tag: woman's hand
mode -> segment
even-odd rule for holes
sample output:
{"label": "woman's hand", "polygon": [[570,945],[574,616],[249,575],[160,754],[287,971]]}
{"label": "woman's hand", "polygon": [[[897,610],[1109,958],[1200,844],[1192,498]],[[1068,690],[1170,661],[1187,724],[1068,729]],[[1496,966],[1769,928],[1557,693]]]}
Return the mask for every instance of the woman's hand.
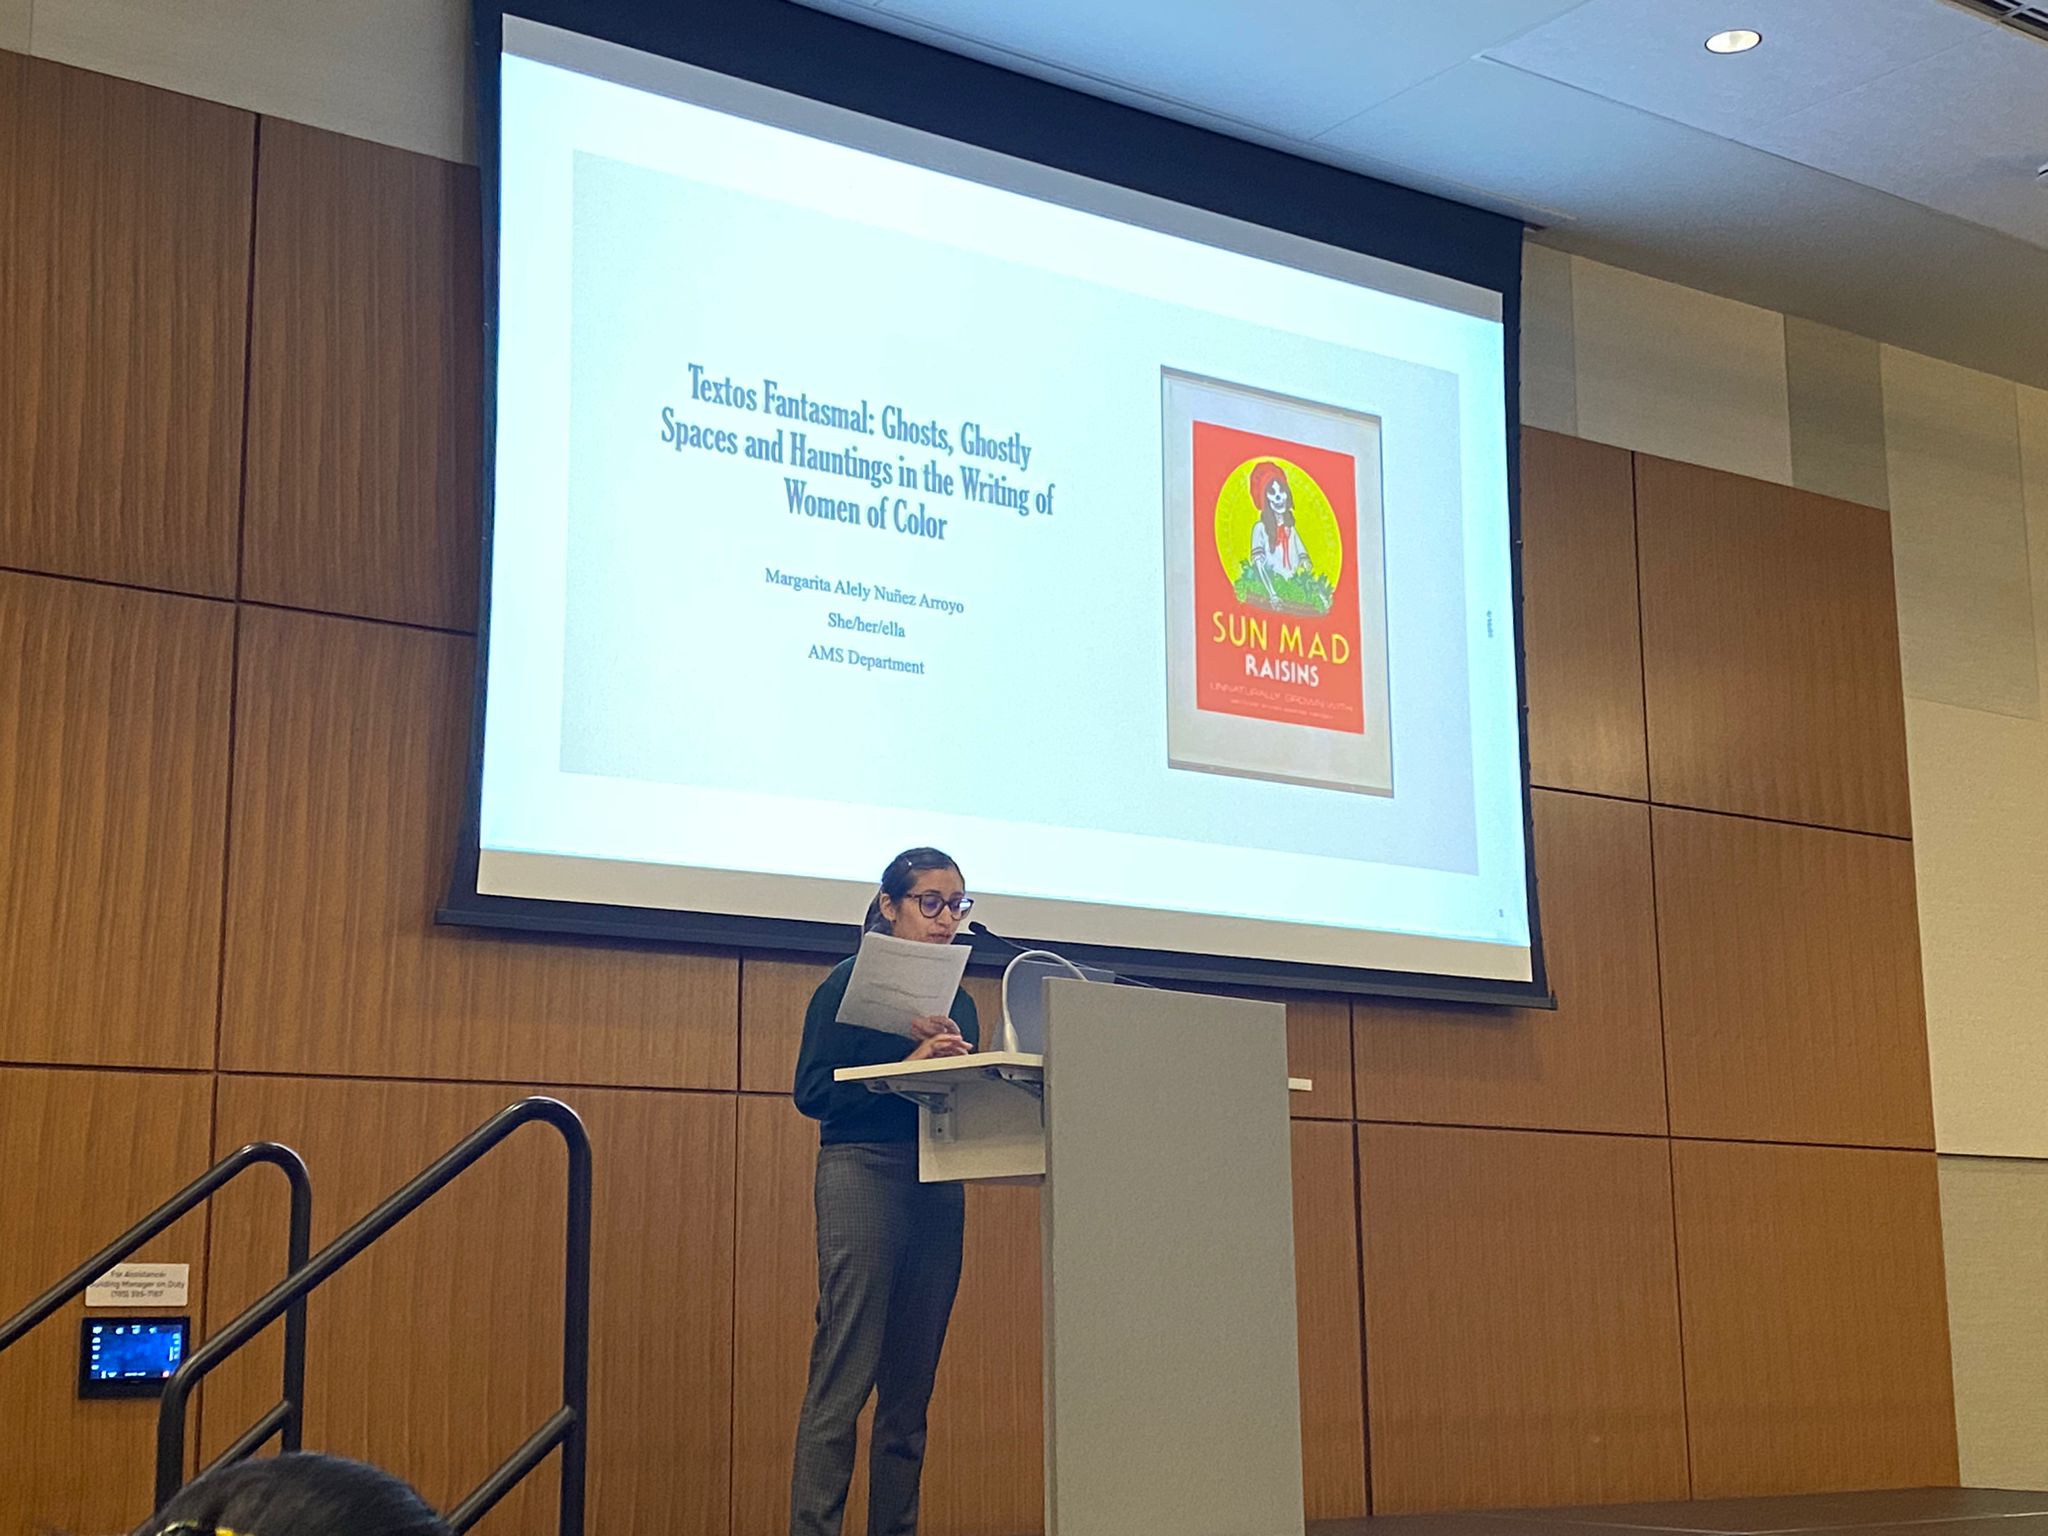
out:
{"label": "woman's hand", "polygon": [[913,1019],[910,1027],[912,1039],[922,1042],[942,1034],[960,1035],[960,1031],[956,1023],[948,1017],[941,1015],[927,1015]]}
{"label": "woman's hand", "polygon": [[938,1059],[962,1056],[972,1053],[972,1046],[956,1032],[948,1033],[941,1032],[923,1038],[905,1059],[911,1061]]}

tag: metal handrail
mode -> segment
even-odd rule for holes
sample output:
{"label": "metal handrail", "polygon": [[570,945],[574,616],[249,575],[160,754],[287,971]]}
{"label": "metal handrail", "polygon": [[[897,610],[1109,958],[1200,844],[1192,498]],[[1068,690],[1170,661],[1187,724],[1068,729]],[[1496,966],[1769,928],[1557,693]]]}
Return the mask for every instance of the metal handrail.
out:
{"label": "metal handrail", "polygon": [[[155,1501],[160,1511],[180,1487],[187,1402],[192,1389],[214,1368],[329,1279],[519,1127],[535,1120],[551,1125],[564,1139],[568,1166],[563,1351],[563,1404],[507,1459],[444,1517],[457,1536],[469,1529],[553,1450],[560,1448],[559,1536],[583,1536],[586,1447],[591,1213],[591,1154],[587,1131],[573,1109],[555,1099],[536,1096],[515,1103],[476,1129],[211,1337],[167,1381],[160,1406]],[[241,1458],[255,1448],[245,1437],[213,1463],[216,1467]]]}
{"label": "metal handrail", "polygon": [[[287,1275],[306,1265],[310,1244],[312,1191],[309,1173],[302,1158],[292,1149],[276,1142],[260,1141],[243,1146],[219,1162],[0,1325],[0,1353],[14,1344],[107,1272],[247,1170],[262,1164],[282,1170],[289,1186]],[[302,1443],[306,1328],[303,1299],[286,1308],[282,1397],[237,1443],[246,1455],[277,1433],[284,1451],[299,1451]],[[173,1459],[182,1464],[182,1428]]]}

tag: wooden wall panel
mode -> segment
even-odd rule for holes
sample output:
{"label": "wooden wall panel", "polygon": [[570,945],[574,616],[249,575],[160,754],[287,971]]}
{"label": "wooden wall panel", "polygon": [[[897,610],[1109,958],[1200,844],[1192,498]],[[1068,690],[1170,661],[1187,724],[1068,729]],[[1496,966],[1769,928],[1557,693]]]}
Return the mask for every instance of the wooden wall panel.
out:
{"label": "wooden wall panel", "polygon": [[1699,1497],[1954,1484],[1957,1479],[1955,1424],[1935,1156],[1923,1153],[1679,1141],[1672,1143],[1694,1493]]}
{"label": "wooden wall panel", "polygon": [[1902,691],[1889,526],[1886,512],[1711,470],[1638,455],[1636,473],[1651,797],[1663,803],[1902,836],[1910,832]]}
{"label": "wooden wall panel", "polygon": [[1631,456],[1625,450],[1532,429],[1523,430],[1521,506],[1529,771],[1533,784],[1641,799],[1648,793]]}
{"label": "wooden wall panel", "polygon": [[[558,1140],[542,1128],[526,1128],[317,1294],[309,1307],[308,1445],[372,1460],[406,1477],[442,1508],[477,1482],[559,1403],[563,1162]],[[735,1100],[725,1095],[561,1089],[591,1129],[595,1172],[589,1526],[624,1533],[724,1533],[730,1424]],[[326,1241],[475,1125],[526,1091],[502,1086],[223,1077],[218,1147],[269,1134],[301,1149],[315,1173],[317,1243]],[[254,1189],[222,1196],[214,1225],[215,1282],[209,1310],[217,1327],[274,1281],[280,1192]],[[203,1428],[213,1452],[276,1396],[274,1334],[221,1369]],[[484,1521],[484,1533],[551,1528],[555,1483],[544,1471]]]}
{"label": "wooden wall panel", "polygon": [[[208,1075],[0,1068],[0,1270],[0,1317],[14,1312],[206,1168],[213,1081]],[[154,1401],[80,1401],[75,1396],[80,1318],[86,1313],[81,1300],[65,1308],[0,1358],[0,1425],[6,1426],[0,1457],[0,1531],[126,1531],[149,1511],[156,1417]],[[190,1263],[194,1297],[204,1293],[205,1267],[203,1216],[195,1212],[137,1253],[135,1262]]]}
{"label": "wooden wall panel", "polygon": [[1368,1407],[1374,1513],[1679,1498],[1688,1492],[1667,1144],[1661,1139],[1367,1125],[1360,1130]]}
{"label": "wooden wall panel", "polygon": [[213,1064],[227,793],[233,610],[221,603],[0,572],[0,995],[0,1060],[196,1067]]}
{"label": "wooden wall panel", "polygon": [[1354,1111],[1352,1036],[1352,1005],[1350,999],[1314,996],[1287,997],[1288,1075],[1312,1081],[1311,1092],[1290,1094],[1291,1113],[1297,1118],[1350,1119]]}
{"label": "wooden wall panel", "polygon": [[244,112],[10,53],[0,53],[0,378],[7,379],[7,408],[0,412],[0,564],[226,597],[234,591],[255,119]]}
{"label": "wooden wall panel", "polygon": [[737,961],[728,956],[511,938],[435,926],[431,915],[447,888],[463,791],[473,646],[466,639],[349,620],[248,609],[243,619],[222,1059],[230,1069],[729,1088],[736,1078]]}
{"label": "wooden wall panel", "polygon": [[1305,1497],[1308,1519],[1359,1518],[1367,1513],[1361,1290],[1353,1126],[1297,1118],[1292,1127],[1293,1202]]}
{"label": "wooden wall panel", "polygon": [[478,581],[482,323],[477,171],[465,167],[268,117],[262,125],[250,374],[245,593],[255,600],[455,628],[474,628]]}
{"label": "wooden wall panel", "polygon": [[1535,843],[1546,957],[1558,1011],[1484,1009],[1442,1004],[1359,1002],[1354,1008],[1359,1114],[1370,1119],[1660,1134],[1666,1124],[1648,809],[1640,804],[1538,790],[1534,797]]}
{"label": "wooden wall panel", "polygon": [[[1009,1536],[1043,1529],[1043,1356],[1040,1190],[1030,1186],[976,1186],[969,1189],[962,1284],[932,1403],[923,1520],[931,1531],[956,1536]],[[815,1236],[807,1233],[806,1247],[814,1256]]]}
{"label": "wooden wall panel", "polygon": [[[948,1536],[1008,1536],[1040,1528],[1043,1508],[1039,1215],[1037,1191],[1029,1187],[970,1188],[963,1276],[932,1407],[923,1501],[925,1525]],[[817,1142],[815,1126],[786,1102],[766,1097],[740,1097],[731,1530],[736,1534],[785,1528],[796,1420],[804,1390],[817,1290],[812,1185]],[[849,1536],[866,1530],[865,1417],[846,1523]]]}
{"label": "wooden wall panel", "polygon": [[811,996],[832,966],[829,961],[749,953],[742,958],[739,1006],[739,1087],[745,1092],[787,1095],[791,1094],[805,1011]]}
{"label": "wooden wall panel", "polygon": [[1911,845],[1903,841],[1659,808],[1654,827],[1672,1129],[1675,1135],[1932,1148],[1933,1130]]}
{"label": "wooden wall panel", "polygon": [[[735,1536],[787,1527],[796,1420],[804,1391],[817,1292],[813,1187],[818,1128],[785,1100],[742,1095],[738,1100],[733,1412],[730,1528]],[[865,1509],[866,1417],[856,1464],[857,1497],[848,1497],[849,1532],[865,1527]],[[757,962],[748,960],[749,992]]]}

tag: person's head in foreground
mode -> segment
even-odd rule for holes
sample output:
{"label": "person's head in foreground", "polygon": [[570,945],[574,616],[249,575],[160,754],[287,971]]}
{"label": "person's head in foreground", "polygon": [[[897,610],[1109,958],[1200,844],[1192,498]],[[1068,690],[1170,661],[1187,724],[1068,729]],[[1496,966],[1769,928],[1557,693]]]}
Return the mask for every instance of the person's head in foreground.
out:
{"label": "person's head in foreground", "polygon": [[202,1476],[175,1495],[165,1508],[140,1527],[136,1536],[451,1536],[450,1528],[409,1485],[389,1474],[358,1462],[308,1452],[240,1462]]}
{"label": "person's head in foreground", "polygon": [[963,877],[953,858],[933,847],[919,847],[900,852],[886,867],[864,923],[865,930],[888,932],[905,940],[950,944],[974,902],[965,892]]}

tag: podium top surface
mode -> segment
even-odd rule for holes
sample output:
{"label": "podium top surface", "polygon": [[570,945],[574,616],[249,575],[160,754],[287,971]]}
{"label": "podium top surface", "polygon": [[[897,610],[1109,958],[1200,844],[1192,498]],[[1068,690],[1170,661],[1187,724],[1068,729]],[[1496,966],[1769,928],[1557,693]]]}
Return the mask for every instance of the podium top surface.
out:
{"label": "podium top surface", "polygon": [[836,1069],[834,1081],[880,1083],[896,1080],[919,1080],[925,1083],[1002,1068],[1014,1069],[1020,1074],[1044,1071],[1044,1056],[1033,1053],[990,1051],[950,1057]]}
{"label": "podium top surface", "polygon": [[[1045,1057],[1037,1053],[989,1051],[959,1056],[837,1069],[834,1073],[835,1082],[863,1082],[880,1092],[898,1082],[938,1090],[949,1081],[1007,1069],[1007,1075],[1026,1078],[1043,1073]],[[1312,1079],[1289,1077],[1288,1086],[1291,1092],[1312,1092]]]}

